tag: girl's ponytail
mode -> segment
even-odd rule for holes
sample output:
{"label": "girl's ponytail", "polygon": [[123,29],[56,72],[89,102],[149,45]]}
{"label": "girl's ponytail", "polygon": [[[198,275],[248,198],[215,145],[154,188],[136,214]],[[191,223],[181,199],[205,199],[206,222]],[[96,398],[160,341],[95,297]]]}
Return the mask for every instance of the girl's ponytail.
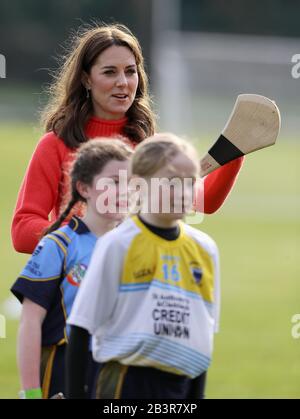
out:
{"label": "girl's ponytail", "polygon": [[66,208],[55,222],[52,224],[44,231],[43,236],[47,235],[56,230],[60,227],[63,222],[68,216],[75,204],[81,200],[83,200],[82,199],[78,193],[74,194],[73,194],[72,198]]}

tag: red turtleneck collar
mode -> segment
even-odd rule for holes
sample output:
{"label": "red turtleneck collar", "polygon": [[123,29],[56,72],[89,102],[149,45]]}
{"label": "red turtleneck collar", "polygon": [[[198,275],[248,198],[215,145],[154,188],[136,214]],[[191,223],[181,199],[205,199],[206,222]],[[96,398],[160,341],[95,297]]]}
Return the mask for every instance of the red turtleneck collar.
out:
{"label": "red turtleneck collar", "polygon": [[103,119],[93,116],[87,123],[85,131],[88,138],[94,138],[99,136],[104,137],[111,137],[117,135],[123,135],[122,132],[127,122],[127,116],[121,119],[115,120],[107,120]]}

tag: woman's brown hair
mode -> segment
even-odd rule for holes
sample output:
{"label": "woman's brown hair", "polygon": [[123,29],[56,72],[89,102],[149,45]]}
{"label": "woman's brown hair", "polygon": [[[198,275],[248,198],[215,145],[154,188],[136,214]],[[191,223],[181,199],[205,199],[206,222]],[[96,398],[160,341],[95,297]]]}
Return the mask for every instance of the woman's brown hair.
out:
{"label": "woman's brown hair", "polygon": [[77,182],[79,181],[87,185],[91,186],[93,182],[94,177],[100,174],[106,164],[112,160],[125,161],[129,159],[133,153],[132,149],[121,140],[113,139],[104,139],[94,139],[81,146],[76,154],[76,158],[72,166],[70,175],[71,183],[71,198],[65,209],[60,216],[44,233],[44,236],[59,228],[65,219],[66,219],[73,208],[78,202],[85,202],[85,198],[80,195],[77,189]]}
{"label": "woman's brown hair", "polygon": [[54,131],[57,136],[61,138],[68,147],[75,148],[87,140],[85,133],[85,125],[93,113],[92,102],[87,96],[86,89],[82,81],[84,72],[89,73],[100,53],[112,46],[123,46],[129,48],[135,57],[139,80],[135,100],[126,114],[128,120],[122,134],[132,141],[138,143],[155,133],[155,121],[154,114],[151,108],[151,102],[148,89],[148,79],[145,71],[142,51],[138,40],[126,26],[118,24],[112,25],[96,25],[81,29],[77,35],[73,37],[72,44],[68,49],[70,53],[62,57],[62,65],[54,77],[54,81],[48,90],[50,101],[42,113],[42,122],[46,131]]}

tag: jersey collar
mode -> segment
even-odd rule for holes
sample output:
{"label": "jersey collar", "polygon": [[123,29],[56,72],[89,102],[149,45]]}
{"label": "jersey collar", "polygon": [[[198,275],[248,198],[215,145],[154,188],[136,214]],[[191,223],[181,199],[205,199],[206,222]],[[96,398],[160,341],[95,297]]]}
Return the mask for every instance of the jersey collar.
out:
{"label": "jersey collar", "polygon": [[75,232],[80,235],[82,234],[89,233],[90,231],[86,224],[78,217],[77,216],[73,216],[69,223],[69,227]]}
{"label": "jersey collar", "polygon": [[172,247],[176,247],[180,244],[182,244],[182,241],[185,236],[184,227],[184,223],[181,221],[179,221],[179,225],[180,231],[178,238],[174,240],[170,241],[163,238],[157,235],[147,228],[145,224],[139,219],[137,215],[133,215],[132,217],[131,215],[131,220],[150,238],[154,241],[161,245],[169,248]]}

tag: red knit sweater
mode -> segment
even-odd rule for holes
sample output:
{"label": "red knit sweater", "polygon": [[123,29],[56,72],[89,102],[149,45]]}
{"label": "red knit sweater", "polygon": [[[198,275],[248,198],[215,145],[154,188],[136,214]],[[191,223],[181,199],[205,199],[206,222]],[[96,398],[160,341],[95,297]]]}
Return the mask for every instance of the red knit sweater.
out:
{"label": "red knit sweater", "polygon": [[[68,186],[69,179],[67,175],[67,169],[73,158],[73,151],[64,144],[52,131],[44,135],[37,145],[28,167],[19,192],[11,228],[12,239],[15,250],[22,253],[32,253],[41,235],[42,231],[50,225],[49,213],[53,222],[58,216],[62,207],[65,203],[64,199]],[[213,213],[218,210],[226,198],[233,186],[238,173],[242,164],[243,158],[240,158],[220,168],[206,177],[204,181],[204,211],[208,214]],[[103,137],[111,137],[120,135],[126,122],[126,118],[116,121],[102,120],[92,117],[86,127],[86,134],[88,138]]]}

